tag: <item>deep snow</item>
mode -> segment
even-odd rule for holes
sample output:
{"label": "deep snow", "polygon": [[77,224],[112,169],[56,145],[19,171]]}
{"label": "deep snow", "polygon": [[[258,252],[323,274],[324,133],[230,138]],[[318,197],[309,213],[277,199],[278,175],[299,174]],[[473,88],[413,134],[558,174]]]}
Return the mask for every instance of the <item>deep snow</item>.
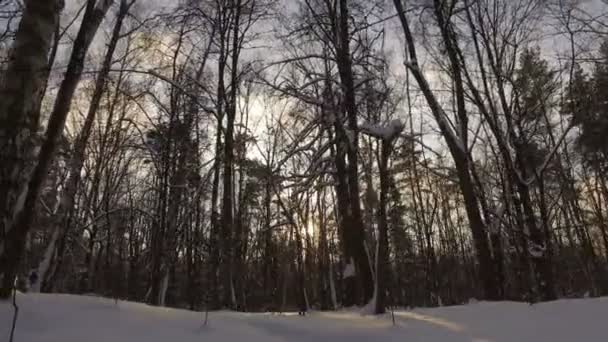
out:
{"label": "deep snow", "polygon": [[[121,341],[136,342],[245,341],[250,342],[309,341],[356,342],[360,341],[439,342],[524,342],[528,341],[575,342],[608,342],[608,298],[567,300],[535,305],[507,302],[494,303],[482,302],[463,306],[397,311],[395,327],[388,315],[381,317],[363,316],[356,312],[314,312],[304,317],[293,314],[251,314],[227,312],[211,312],[207,326],[202,326],[203,314],[189,311],[154,307],[143,304],[119,301],[117,306],[113,300],[94,297],[64,295],[20,294],[17,298],[20,309],[15,338],[19,342],[117,342]],[[8,341],[13,309],[9,302],[1,302],[0,307],[0,341]]]}

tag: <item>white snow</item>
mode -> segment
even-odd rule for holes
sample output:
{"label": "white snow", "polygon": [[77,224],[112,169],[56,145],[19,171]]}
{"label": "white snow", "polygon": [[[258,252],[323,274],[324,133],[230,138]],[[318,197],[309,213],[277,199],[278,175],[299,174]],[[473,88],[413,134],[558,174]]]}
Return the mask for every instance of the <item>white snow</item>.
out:
{"label": "white snow", "polygon": [[349,129],[345,128],[344,131],[350,145],[350,146],[354,146],[355,142],[355,135],[353,131]]}
{"label": "white snow", "polygon": [[35,292],[40,292],[42,282],[44,281],[47,272],[51,264],[51,261],[55,252],[55,246],[59,238],[60,230],[58,227],[55,227],[50,241],[46,248],[43,258],[38,267],[36,271],[38,278],[34,284],[30,284],[30,291]]}
{"label": "white snow", "polygon": [[546,250],[545,246],[538,245],[533,243],[531,243],[528,249],[529,250],[529,254],[534,258],[541,258],[544,254]]}
{"label": "white snow", "polygon": [[328,276],[330,284],[330,291],[332,302],[333,308],[337,308],[338,307],[338,303],[336,290],[334,278],[332,262],[330,262],[329,267],[329,274]]}
{"label": "white snow", "polygon": [[343,272],[343,278],[346,278],[353,277],[356,275],[356,271],[354,262],[353,258],[351,258],[348,264],[345,265]]}
{"label": "white snow", "polygon": [[364,123],[360,125],[360,129],[362,133],[381,139],[386,140],[390,140],[394,138],[403,131],[404,127],[404,123],[398,119],[394,119],[386,125],[381,125],[369,123]]}
{"label": "white snow", "polygon": [[166,294],[168,288],[169,282],[169,271],[167,267],[164,272],[163,279],[162,277],[161,284],[159,294],[159,298],[158,302],[161,306],[165,306]]}
{"label": "white snow", "polygon": [[[396,326],[391,323],[390,314],[382,316],[363,316],[357,311],[323,312],[312,312],[304,317],[291,313],[281,315],[271,314],[251,314],[228,312],[211,312],[207,326],[203,325],[204,313],[155,307],[140,304],[93,297],[65,295],[18,294],[20,310],[14,342],[105,342],[109,341],[150,342],[165,342],[169,341],[190,342],[210,341],[225,342],[237,341],[260,342],[304,341],[359,342],[369,341],[398,342],[570,342],[574,341],[603,342],[607,340],[608,334],[605,321],[608,316],[608,298],[566,300],[534,305],[509,302],[481,302],[464,306],[445,307],[434,309],[400,310],[395,312]],[[13,312],[10,302],[0,302],[0,341],[7,341]]]}

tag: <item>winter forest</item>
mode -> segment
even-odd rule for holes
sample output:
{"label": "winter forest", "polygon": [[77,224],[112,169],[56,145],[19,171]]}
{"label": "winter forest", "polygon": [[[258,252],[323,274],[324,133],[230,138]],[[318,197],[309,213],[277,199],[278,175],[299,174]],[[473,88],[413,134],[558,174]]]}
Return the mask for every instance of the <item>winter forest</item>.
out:
{"label": "winter forest", "polygon": [[10,298],[15,291],[86,294],[198,311],[227,309],[249,312],[327,310],[361,305],[378,314],[395,307],[425,307],[462,304],[471,300],[536,302],[608,295],[608,0],[0,0],[0,296]]}

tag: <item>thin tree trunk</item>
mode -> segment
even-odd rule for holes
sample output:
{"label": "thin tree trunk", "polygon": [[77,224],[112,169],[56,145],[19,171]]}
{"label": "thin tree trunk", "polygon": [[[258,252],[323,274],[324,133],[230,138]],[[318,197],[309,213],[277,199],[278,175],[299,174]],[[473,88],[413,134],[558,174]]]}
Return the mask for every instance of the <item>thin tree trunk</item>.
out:
{"label": "thin tree trunk", "polygon": [[387,199],[389,188],[390,177],[388,171],[388,162],[391,152],[393,142],[387,139],[382,140],[381,154],[379,166],[380,176],[380,200],[378,214],[378,245],[376,259],[376,266],[375,307],[374,309],[376,314],[383,314],[386,310],[386,293],[388,289],[388,275],[390,271],[388,252],[388,232],[387,209]]}
{"label": "thin tree trunk", "polygon": [[[81,175],[81,171],[86,157],[85,153],[88,142],[96,115],[101,103],[102,96],[104,92],[107,78],[112,64],[114,52],[120,37],[123,21],[133,3],[128,4],[126,0],[121,0],[119,12],[117,17],[100,72],[97,76],[93,93],[85,121],[81,130],[75,142],[70,159],[68,162],[68,177],[59,203],[59,207],[56,214],[56,226],[52,228],[57,231],[62,231],[60,236],[65,236],[71,224],[69,219]],[[38,276],[41,282],[47,281],[46,276],[47,267],[38,267]],[[53,243],[48,246],[53,249],[57,245]]]}

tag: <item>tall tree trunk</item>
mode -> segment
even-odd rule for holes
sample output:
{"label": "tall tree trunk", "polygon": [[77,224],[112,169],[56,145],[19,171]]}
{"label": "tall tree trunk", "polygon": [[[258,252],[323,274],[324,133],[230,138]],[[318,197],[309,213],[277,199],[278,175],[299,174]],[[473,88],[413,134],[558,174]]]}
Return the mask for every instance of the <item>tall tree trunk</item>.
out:
{"label": "tall tree trunk", "polygon": [[350,37],[348,0],[340,0],[339,32],[337,51],[337,63],[344,94],[344,104],[347,115],[348,128],[351,132],[350,136],[346,136],[348,163],[347,167],[348,193],[348,202],[350,209],[350,222],[344,232],[347,241],[350,245],[355,268],[358,293],[354,294],[355,298],[350,298],[348,302],[361,304],[366,303],[372,298],[374,289],[371,268],[365,245],[365,232],[360,203],[358,160],[358,142],[357,109],[350,48]]}
{"label": "tall tree trunk", "polygon": [[112,3],[112,0],[103,0],[98,4],[93,0],[89,0],[85,12],[81,26],[75,40],[65,77],[60,87],[48,124],[45,140],[41,148],[37,164],[29,180],[24,203],[14,214],[16,218],[15,224],[7,236],[6,243],[10,244],[13,256],[7,260],[6,268],[2,267],[6,271],[2,286],[3,293],[12,287],[12,280],[16,274],[25,242],[25,238],[30,228],[37,199],[48,170],[54,155],[59,137],[62,134],[66,119],[71,107],[71,101],[82,74],[84,61],[89,47],[107,11]]}
{"label": "tall tree trunk", "polygon": [[330,264],[328,238],[326,211],[324,206],[325,196],[325,188],[318,190],[317,192],[316,207],[318,215],[319,232],[318,235],[318,286],[320,306],[321,310],[327,310],[333,308],[331,300],[331,291],[330,287],[331,283],[330,274],[331,267]]}
{"label": "tall tree trunk", "polygon": [[392,146],[392,141],[387,139],[383,139],[381,145],[379,168],[380,176],[380,200],[378,214],[378,236],[376,262],[376,280],[375,291],[376,301],[374,310],[376,314],[383,314],[386,309],[386,293],[388,289],[388,275],[390,271],[388,252],[388,231],[387,208],[387,198],[389,190],[389,184],[390,182],[388,168],[388,162],[391,152]]}
{"label": "tall tree trunk", "polygon": [[220,219],[218,209],[219,188],[220,174],[220,166],[222,157],[221,146],[221,120],[218,120],[218,125],[216,135],[216,145],[215,159],[213,166],[213,175],[210,204],[210,224],[211,224],[209,236],[210,244],[210,265],[207,280],[209,283],[209,292],[212,302],[206,304],[214,309],[221,309],[219,286],[218,281],[218,277],[221,259],[221,244]]}
{"label": "tall tree trunk", "polygon": [[[470,161],[467,148],[465,144],[466,121],[462,119],[466,116],[464,104],[459,102],[458,110],[459,114],[461,131],[459,137],[449,124],[446,113],[438,101],[420,67],[416,50],[415,41],[410,29],[407,17],[401,0],[393,0],[404,32],[406,43],[408,60],[406,66],[411,71],[419,86],[444,137],[454,161],[468,219],[479,264],[479,277],[483,289],[482,297],[491,300],[500,299],[500,294],[498,281],[499,277],[494,266],[494,261],[489,246],[485,224],[481,214],[478,195],[477,195],[470,169]],[[448,47],[453,43],[449,36],[447,22],[439,23],[442,29],[445,42]],[[458,72],[459,65],[454,59],[454,52],[450,51],[452,72]],[[441,11],[436,8],[436,18],[441,18]],[[464,96],[461,88],[458,97]],[[439,6],[435,1],[435,6]]]}
{"label": "tall tree trunk", "polygon": [[[63,0],[26,0],[22,16],[9,57],[9,62],[0,80],[0,189],[0,261],[0,281],[12,284],[21,251],[21,241],[14,240],[26,234],[11,234],[11,242],[7,235],[13,230],[17,213],[22,210],[27,190],[28,179],[36,157],[37,133],[39,126],[40,105],[45,91],[48,78],[48,56],[53,40],[53,35],[59,22],[59,17],[64,5]],[[10,292],[0,292],[1,297],[9,296]]]}
{"label": "tall tree trunk", "polygon": [[[134,2],[128,4],[126,0],[121,0],[120,7],[100,72],[97,76],[93,93],[87,114],[82,128],[74,144],[71,156],[68,162],[68,177],[61,197],[56,215],[54,230],[60,232],[60,236],[65,236],[71,224],[70,219],[75,197],[80,180],[81,172],[86,157],[85,152],[97,112],[100,106],[102,97],[104,93],[106,82],[108,76],[112,65],[114,52],[118,43],[124,19],[128,13],[130,7]],[[46,277],[48,268],[48,262],[44,259],[38,268],[38,277],[42,283],[49,281]],[[47,252],[51,255],[55,253],[56,244],[51,243]],[[52,287],[52,283],[44,286]]]}
{"label": "tall tree trunk", "polygon": [[[239,25],[241,6],[241,1],[237,0],[236,4],[234,4],[234,17],[232,38],[231,75],[230,92],[226,113],[226,126],[224,143],[223,166],[223,182],[222,219],[223,241],[222,245],[225,253],[225,257],[221,263],[224,268],[222,272],[224,291],[223,304],[228,307],[233,307],[235,304],[235,297],[233,279],[234,255],[233,237],[234,239],[234,206],[233,199],[234,193],[233,189],[234,151],[234,126],[236,117],[238,78],[238,62],[240,50],[239,42],[240,40]],[[223,74],[218,75],[222,78]]]}
{"label": "tall tree trunk", "polygon": [[3,190],[0,195],[0,251],[4,252],[4,238],[11,228],[17,212],[23,204],[22,194],[27,190],[27,180],[35,156],[36,136],[39,126],[40,106],[48,79],[49,52],[52,44],[55,30],[59,22],[59,16],[63,6],[63,1],[36,1],[26,1],[22,16],[9,57],[9,62],[1,77],[0,92],[0,186]]}

